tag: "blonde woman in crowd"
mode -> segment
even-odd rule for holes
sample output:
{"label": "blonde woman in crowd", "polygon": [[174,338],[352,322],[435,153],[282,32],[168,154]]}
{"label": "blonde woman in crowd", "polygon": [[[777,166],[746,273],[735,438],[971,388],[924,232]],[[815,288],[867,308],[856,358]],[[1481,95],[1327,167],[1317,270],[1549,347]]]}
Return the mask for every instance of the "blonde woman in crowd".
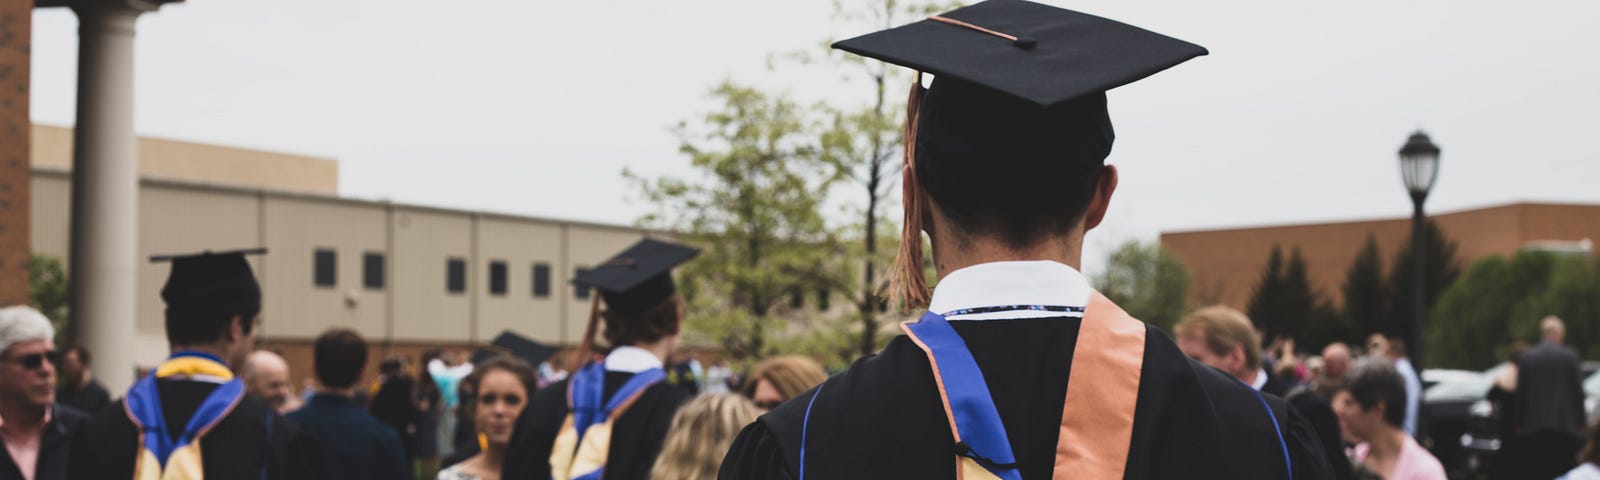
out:
{"label": "blonde woman in crowd", "polygon": [[755,421],[761,413],[751,401],[741,396],[729,394],[706,394],[696,398],[679,410],[673,419],[661,453],[651,472],[652,480],[700,480],[716,478],[721,463],[735,437],[747,425]]}
{"label": "blonde woman in crowd", "polygon": [[786,401],[817,386],[827,379],[827,373],[819,363],[812,359],[801,356],[778,356],[766,360],[757,365],[745,381],[743,393],[755,403],[763,412],[771,410]]}

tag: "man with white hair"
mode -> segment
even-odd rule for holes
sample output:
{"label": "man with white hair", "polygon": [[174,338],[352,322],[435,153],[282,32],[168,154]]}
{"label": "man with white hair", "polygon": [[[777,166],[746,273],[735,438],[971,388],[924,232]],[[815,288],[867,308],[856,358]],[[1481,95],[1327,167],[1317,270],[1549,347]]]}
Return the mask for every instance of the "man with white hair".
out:
{"label": "man with white hair", "polygon": [[1541,322],[1542,343],[1518,356],[1515,404],[1515,435],[1507,449],[1515,454],[1510,455],[1513,469],[1525,478],[1546,479],[1556,477],[1576,465],[1576,455],[1583,442],[1585,415],[1583,407],[1584,393],[1581,386],[1580,359],[1572,349],[1564,345],[1565,326],[1562,320],[1554,316],[1547,316]]}
{"label": "man with white hair", "polygon": [[266,400],[269,406],[281,415],[299,408],[301,403],[293,391],[287,362],[276,353],[264,350],[257,350],[248,355],[241,375],[245,381],[248,393]]}
{"label": "man with white hair", "polygon": [[58,358],[53,345],[54,329],[47,318],[34,309],[24,306],[0,308],[0,438],[6,447],[0,450],[0,480],[22,479],[29,480],[57,480],[66,478],[71,434],[85,419],[86,414],[72,408],[55,404],[56,364]]}

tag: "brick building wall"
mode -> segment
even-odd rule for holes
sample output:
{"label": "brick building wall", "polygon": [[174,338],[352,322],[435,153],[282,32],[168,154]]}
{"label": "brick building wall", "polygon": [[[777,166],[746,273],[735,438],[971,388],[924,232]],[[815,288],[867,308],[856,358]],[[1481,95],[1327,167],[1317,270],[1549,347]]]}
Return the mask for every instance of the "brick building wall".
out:
{"label": "brick building wall", "polygon": [[27,303],[29,278],[27,267],[29,253],[30,145],[30,125],[29,120],[31,17],[34,0],[7,0],[0,3],[0,306]]}
{"label": "brick building wall", "polygon": [[[1161,244],[1184,265],[1190,274],[1190,302],[1197,305],[1224,304],[1238,308],[1245,308],[1263,272],[1272,247],[1281,246],[1286,257],[1295,246],[1301,250],[1313,287],[1336,305],[1342,305],[1342,287],[1347,271],[1370,234],[1378,243],[1385,275],[1391,271],[1395,256],[1410,237],[1410,218],[1167,233],[1161,235]],[[1463,270],[1475,260],[1492,255],[1510,255],[1534,242],[1552,241],[1577,242],[1586,239],[1600,242],[1600,205],[1576,205],[1520,203],[1509,205],[1442,214],[1432,216],[1449,239],[1457,244],[1457,259]]]}

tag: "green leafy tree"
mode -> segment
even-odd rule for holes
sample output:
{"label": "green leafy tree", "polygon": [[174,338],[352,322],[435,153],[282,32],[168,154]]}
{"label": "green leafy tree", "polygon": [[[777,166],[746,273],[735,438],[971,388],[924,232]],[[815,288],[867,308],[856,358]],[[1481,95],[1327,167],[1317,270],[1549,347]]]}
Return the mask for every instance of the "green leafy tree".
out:
{"label": "green leafy tree", "polygon": [[1347,272],[1342,291],[1344,297],[1343,314],[1344,320],[1363,333],[1379,332],[1389,336],[1399,333],[1385,319],[1389,312],[1389,292],[1383,276],[1381,254],[1375,237],[1369,234],[1365,243]]}
{"label": "green leafy tree", "polygon": [[68,281],[63,262],[55,257],[35,254],[30,256],[29,267],[30,281],[29,304],[49,318],[58,332],[57,339],[63,341],[73,338],[70,327]]}
{"label": "green leafy tree", "polygon": [[[1413,309],[1415,267],[1413,257],[1415,239],[1409,239],[1404,249],[1396,255],[1389,280],[1389,290],[1392,294],[1386,327],[1377,330],[1398,335],[1409,340],[1411,336],[1410,326],[1414,318]],[[1460,275],[1460,269],[1455,258],[1457,245],[1446,237],[1436,223],[1430,220],[1424,225],[1428,256],[1424,259],[1425,284],[1424,311],[1430,310],[1435,305],[1443,291]],[[1412,345],[1416,343],[1407,341]]]}
{"label": "green leafy tree", "polygon": [[[1584,294],[1591,300],[1600,294],[1600,285],[1581,285],[1582,274],[1568,273],[1560,290],[1550,288],[1558,270],[1584,268],[1585,262],[1544,252],[1522,252],[1509,259],[1497,255],[1474,262],[1463,276],[1445,290],[1429,316],[1434,320],[1426,325],[1427,348],[1425,352],[1426,365],[1447,368],[1483,369],[1502,361],[1511,342],[1516,339],[1535,340],[1538,319],[1557,311],[1547,310],[1546,306],[1573,305],[1575,311],[1582,307]],[[1573,330],[1590,328],[1594,320],[1575,316],[1568,321]],[[1593,262],[1588,262],[1588,268],[1595,269]],[[1580,339],[1574,335],[1569,335],[1569,339]]]}
{"label": "green leafy tree", "polygon": [[841,285],[847,272],[836,259],[844,251],[820,214],[827,190],[841,177],[839,165],[820,155],[808,110],[783,97],[726,82],[711,91],[722,106],[692,121],[682,121],[675,130],[681,141],[680,151],[689,157],[699,178],[662,177],[648,180],[625,171],[624,176],[638,182],[645,196],[658,210],[641,218],[641,225],[678,231],[686,242],[705,248],[700,256],[681,270],[685,294],[695,308],[688,327],[708,333],[734,357],[763,354],[775,308],[788,302],[792,290],[817,291]]}
{"label": "green leafy tree", "polygon": [[1098,290],[1134,317],[1168,330],[1185,314],[1189,275],[1180,262],[1156,242],[1140,242],[1135,240],[1123,243],[1110,257],[1104,271],[1092,278]]}
{"label": "green leafy tree", "polygon": [[[877,316],[886,309],[881,293],[879,266],[889,264],[898,245],[899,237],[897,228],[882,228],[894,224],[882,220],[883,209],[893,198],[903,155],[904,96],[896,86],[910,86],[910,77],[902,69],[877,60],[832,49],[833,38],[821,44],[822,58],[846,71],[848,80],[857,81],[872,92],[866,105],[846,106],[825,104],[820,107],[829,121],[821,136],[822,155],[844,167],[850,180],[864,189],[866,204],[858,210],[861,249],[859,253],[861,283],[854,288],[859,292],[852,298],[859,320],[859,353],[864,355],[877,351],[882,343],[875,334],[880,328]],[[886,29],[951,8],[955,4],[881,0],[849,2],[835,0],[834,15],[836,21],[869,29]],[[797,52],[784,56],[808,64],[815,58],[809,52]]]}

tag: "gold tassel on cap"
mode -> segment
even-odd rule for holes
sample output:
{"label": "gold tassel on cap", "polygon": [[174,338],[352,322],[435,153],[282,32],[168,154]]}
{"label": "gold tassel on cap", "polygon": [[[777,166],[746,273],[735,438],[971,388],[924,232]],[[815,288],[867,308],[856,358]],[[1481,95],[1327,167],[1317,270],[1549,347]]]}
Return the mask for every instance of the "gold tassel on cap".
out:
{"label": "gold tassel on cap", "polygon": [[922,83],[922,73],[918,72],[909,93],[906,107],[907,117],[904,135],[904,153],[903,168],[905,172],[902,183],[904,218],[901,243],[893,266],[888,277],[890,301],[901,301],[907,311],[923,308],[927,305],[930,296],[923,271],[924,254],[922,246],[922,222],[925,200],[915,172],[915,154],[916,136],[921,103],[925,93]]}

